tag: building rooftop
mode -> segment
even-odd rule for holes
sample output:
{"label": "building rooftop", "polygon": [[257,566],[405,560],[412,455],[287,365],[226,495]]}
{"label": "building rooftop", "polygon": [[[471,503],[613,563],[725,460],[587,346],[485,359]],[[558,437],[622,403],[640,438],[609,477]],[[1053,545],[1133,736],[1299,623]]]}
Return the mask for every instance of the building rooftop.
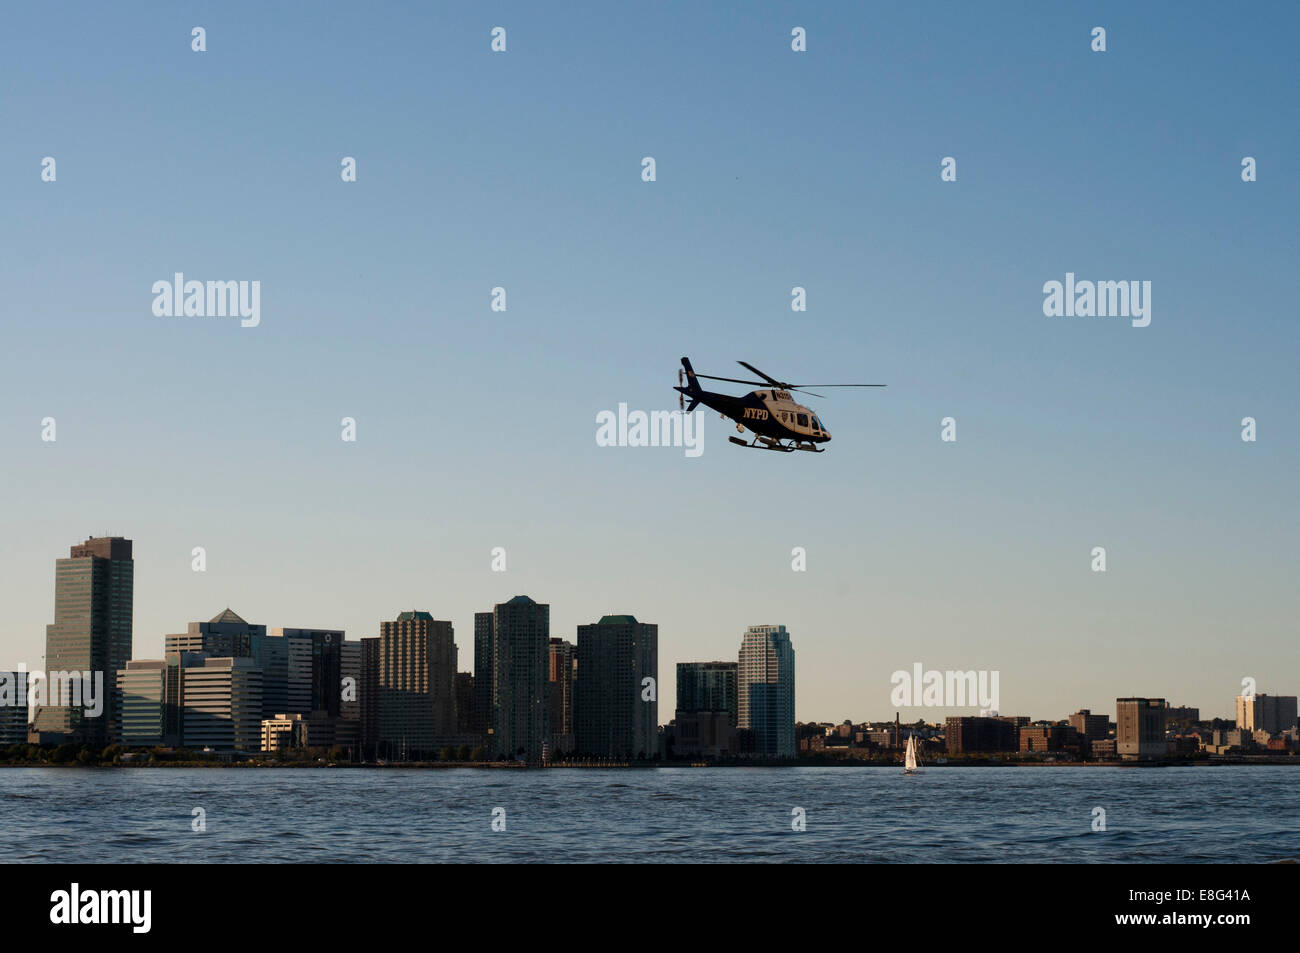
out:
{"label": "building rooftop", "polygon": [[419,610],[412,610],[400,613],[396,621],[400,622],[417,620],[430,621],[434,621],[430,612]]}
{"label": "building rooftop", "polygon": [[211,623],[231,623],[248,624],[241,618],[228,607],[217,616],[210,620]]}
{"label": "building rooftop", "polygon": [[608,615],[602,616],[598,623],[601,625],[623,625],[630,624],[634,625],[638,623],[635,617],[629,614],[622,614],[620,615]]}

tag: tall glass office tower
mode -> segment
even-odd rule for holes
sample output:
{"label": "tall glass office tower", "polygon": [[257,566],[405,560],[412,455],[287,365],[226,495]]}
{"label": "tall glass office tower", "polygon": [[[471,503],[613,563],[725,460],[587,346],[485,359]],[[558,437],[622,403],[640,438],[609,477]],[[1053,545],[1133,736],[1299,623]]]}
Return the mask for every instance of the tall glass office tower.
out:
{"label": "tall glass office tower", "polygon": [[117,671],[125,669],[132,655],[133,577],[132,540],[119,537],[91,538],[71,548],[69,558],[56,560],[55,622],[47,626],[45,673],[75,672],[94,680],[102,678],[102,710],[97,717],[89,710],[84,693],[77,699],[71,682],[50,677],[47,704],[35,714],[37,731],[61,733],[92,744],[104,745],[115,739],[120,722],[116,684]]}

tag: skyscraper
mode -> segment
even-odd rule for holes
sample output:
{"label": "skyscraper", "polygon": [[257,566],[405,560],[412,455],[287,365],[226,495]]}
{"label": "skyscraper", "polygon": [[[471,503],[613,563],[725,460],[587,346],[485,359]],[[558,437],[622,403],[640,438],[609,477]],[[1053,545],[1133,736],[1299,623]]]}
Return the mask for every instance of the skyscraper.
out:
{"label": "skyscraper", "polygon": [[575,740],[574,705],[576,668],[576,645],[559,638],[550,638],[549,645],[550,738],[552,750],[568,752],[574,750]]}
{"label": "skyscraper", "polygon": [[381,623],[378,682],[380,743],[385,749],[397,756],[410,758],[435,756],[440,747],[456,736],[454,677],[458,669],[452,622],[435,620],[427,611],[401,612],[395,621]]}
{"label": "skyscraper", "polygon": [[748,626],[739,652],[737,693],[738,727],[753,732],[756,754],[767,757],[792,758],[796,756],[795,726],[795,657],[788,633],[783,625]]}
{"label": "skyscraper", "polygon": [[37,711],[36,726],[38,731],[69,734],[93,744],[105,744],[112,740],[118,723],[116,673],[125,668],[132,655],[133,581],[132,540],[119,537],[92,538],[71,547],[69,558],[56,560],[55,622],[47,627],[45,672],[77,672],[102,682],[102,713],[95,717],[67,691],[68,687],[47,699],[49,704]]}
{"label": "skyscraper", "polygon": [[345,640],[340,643],[340,668],[342,680],[342,687],[346,687],[346,697],[341,696],[339,716],[347,720],[360,721],[359,688],[361,677],[361,645],[359,641]]}
{"label": "skyscraper", "polygon": [[456,709],[456,733],[462,740],[462,744],[477,743],[477,736],[473,724],[474,702],[474,676],[467,672],[458,672],[455,677],[454,686]]}
{"label": "skyscraper", "polygon": [[493,749],[496,754],[539,762],[549,735],[549,605],[536,603],[528,597],[520,595],[494,607],[493,616]]}
{"label": "skyscraper", "polygon": [[474,614],[474,645],[473,730],[491,749],[490,738],[493,728],[495,697],[494,679],[495,671],[495,632],[493,612],[480,612]]}
{"label": "skyscraper", "polygon": [[[577,626],[578,673],[575,712],[577,752],[586,756],[624,759],[651,758],[658,750],[657,697],[657,625],[638,622],[632,615],[606,615],[594,624]],[[653,678],[655,683],[644,684],[646,678]]]}
{"label": "skyscraper", "polygon": [[361,652],[358,692],[359,714],[359,741],[364,755],[371,758],[375,755],[379,740],[379,672],[381,639],[377,637],[365,637],[360,640]]}

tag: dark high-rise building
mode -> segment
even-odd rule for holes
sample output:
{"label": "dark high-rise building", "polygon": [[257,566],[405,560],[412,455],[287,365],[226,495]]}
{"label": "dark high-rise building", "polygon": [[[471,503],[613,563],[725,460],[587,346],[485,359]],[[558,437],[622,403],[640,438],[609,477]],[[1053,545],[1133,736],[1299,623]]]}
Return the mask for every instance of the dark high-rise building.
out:
{"label": "dark high-rise building", "polygon": [[341,630],[326,630],[303,628],[274,628],[273,637],[283,638],[287,644],[287,707],[285,713],[323,713],[334,718],[340,717],[341,707],[342,655],[345,632]]}
{"label": "dark high-rise building", "polygon": [[1012,752],[1019,750],[1019,725],[1014,717],[983,717],[961,716],[946,718],[946,746],[948,754]]}
{"label": "dark high-rise building", "polygon": [[495,633],[493,612],[481,612],[474,615],[474,671],[473,730],[490,746],[490,736],[493,730],[495,686],[494,680],[495,664]]}
{"label": "dark high-rise building", "polygon": [[522,595],[494,607],[493,615],[493,749],[496,754],[539,762],[549,738],[549,605],[537,603]]}
{"label": "dark high-rise building", "polygon": [[682,712],[728,712],[733,728],[737,723],[737,700],[738,662],[713,661],[709,662],[679,662],[676,667],[676,710]]}
{"label": "dark high-rise building", "polygon": [[[638,622],[632,615],[606,615],[594,624],[577,626],[579,661],[575,712],[577,752],[593,757],[628,759],[651,758],[657,751],[657,625]],[[645,685],[645,678],[654,678],[655,684]]]}
{"label": "dark high-rise building", "polygon": [[456,723],[456,732],[459,736],[467,738],[474,736],[473,721],[474,676],[467,672],[458,672],[455,677]]}
{"label": "dark high-rise building", "polygon": [[360,639],[361,652],[360,671],[358,687],[358,703],[360,720],[359,731],[359,743],[367,756],[374,756],[379,740],[379,693],[380,637],[367,637]]}
{"label": "dark high-rise building", "polygon": [[284,638],[266,634],[263,626],[262,632],[253,635],[251,656],[263,673],[263,718],[268,719],[291,712],[289,697],[289,642]]}
{"label": "dark high-rise building", "polygon": [[29,686],[28,672],[24,670],[0,672],[0,745],[25,744],[28,736],[29,718],[28,690]]}
{"label": "dark high-rise building", "polygon": [[361,647],[359,641],[345,640],[340,643],[341,656],[342,694],[340,704],[340,718],[347,720],[359,722],[360,716],[358,689],[360,681]]}
{"label": "dark high-rise building", "polygon": [[395,621],[381,623],[379,654],[379,729],[381,746],[396,757],[412,758],[436,756],[438,749],[456,736],[454,683],[457,666],[453,629],[451,622],[434,620],[430,613],[422,611],[401,612]]}
{"label": "dark high-rise building", "polygon": [[577,664],[576,645],[559,638],[551,638],[549,643],[550,739],[553,750],[566,752],[573,751],[575,743],[574,704]]}
{"label": "dark high-rise building", "polygon": [[132,540],[119,537],[91,538],[70,548],[70,557],[56,561],[55,622],[47,626],[45,668],[47,673],[76,672],[99,686],[101,712],[96,717],[84,694],[78,700],[66,680],[57,691],[54,678],[50,677],[48,704],[36,713],[37,731],[70,734],[91,744],[105,744],[114,739],[118,723],[116,673],[125,669],[132,655],[133,585]]}
{"label": "dark high-rise building", "polygon": [[1109,716],[1092,714],[1089,709],[1083,709],[1069,716],[1069,723],[1077,732],[1089,741],[1106,739],[1109,735]]}

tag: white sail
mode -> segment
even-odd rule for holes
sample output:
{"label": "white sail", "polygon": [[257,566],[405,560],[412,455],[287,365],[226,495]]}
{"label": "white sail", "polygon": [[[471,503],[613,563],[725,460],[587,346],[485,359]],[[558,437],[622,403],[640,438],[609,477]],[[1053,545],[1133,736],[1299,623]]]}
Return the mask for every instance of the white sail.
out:
{"label": "white sail", "polygon": [[916,773],[918,769],[917,764],[915,741],[914,736],[909,736],[905,753],[905,766],[904,773]]}

